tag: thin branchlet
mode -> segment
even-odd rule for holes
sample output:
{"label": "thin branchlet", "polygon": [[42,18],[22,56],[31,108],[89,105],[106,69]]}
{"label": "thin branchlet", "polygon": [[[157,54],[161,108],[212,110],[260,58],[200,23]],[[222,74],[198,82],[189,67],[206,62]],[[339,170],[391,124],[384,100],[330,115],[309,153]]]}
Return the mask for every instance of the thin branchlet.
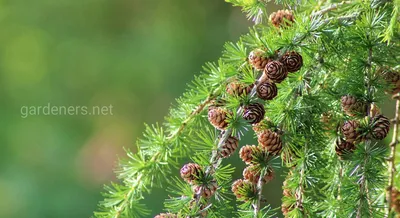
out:
{"label": "thin branchlet", "polygon": [[390,144],[390,155],[388,159],[388,166],[389,164],[388,172],[389,174],[388,185],[386,189],[386,206],[385,217],[389,217],[390,212],[391,214],[392,196],[392,192],[394,185],[394,180],[396,168],[395,166],[396,156],[396,149],[398,142],[398,136],[400,117],[400,97],[399,92],[392,97],[396,100],[395,112],[395,116],[393,120],[393,131],[392,140]]}

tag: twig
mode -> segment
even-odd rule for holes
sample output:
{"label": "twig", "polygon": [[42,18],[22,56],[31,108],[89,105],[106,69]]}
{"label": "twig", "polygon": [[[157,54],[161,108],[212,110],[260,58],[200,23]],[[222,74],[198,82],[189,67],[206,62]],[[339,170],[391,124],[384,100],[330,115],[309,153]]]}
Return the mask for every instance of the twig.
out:
{"label": "twig", "polygon": [[390,144],[390,155],[388,159],[389,169],[389,178],[388,185],[386,191],[386,199],[387,203],[385,213],[385,218],[386,218],[390,215],[391,209],[392,199],[391,194],[393,187],[395,171],[396,171],[395,166],[396,150],[396,146],[398,143],[398,133],[399,129],[400,109],[400,93],[398,93],[392,98],[396,99],[396,105],[394,123],[394,128],[393,132],[392,141]]}
{"label": "twig", "polygon": [[[371,213],[371,205],[370,200],[368,194],[368,189],[366,181],[365,175],[362,175],[359,181],[360,181],[360,192],[364,192],[366,196],[368,204],[368,208]],[[358,207],[357,212],[356,218],[361,218],[366,216],[364,215],[362,215],[362,205],[361,200],[363,199],[360,199],[360,203]],[[364,161],[363,166],[360,166],[360,169],[365,170],[365,165],[366,167],[368,157],[364,157]],[[372,141],[368,141],[367,140],[368,144],[366,142],[365,146],[370,146],[370,142]]]}
{"label": "twig", "polygon": [[[131,188],[127,194],[125,194],[122,202],[120,206],[118,207],[117,207],[115,216],[113,217],[115,218],[119,218],[122,214],[123,210],[127,207],[128,207],[128,203],[130,200],[131,196],[136,188],[136,186],[134,185],[132,185]],[[144,174],[140,174],[136,179],[136,181],[140,181],[143,175]]]}
{"label": "twig", "polygon": [[343,177],[343,166],[342,162],[339,162],[339,180],[338,189],[337,200],[341,200],[341,181]]}
{"label": "twig", "polygon": [[343,1],[343,2],[331,4],[331,5],[319,11],[315,12],[311,14],[311,17],[320,16],[329,12],[333,10],[335,10],[340,6],[347,4],[351,4],[353,2],[351,1]]}
{"label": "twig", "polygon": [[253,204],[254,210],[254,218],[257,218],[258,214],[260,210],[260,206],[262,197],[263,184],[263,180],[265,176],[266,172],[265,170],[262,170],[260,174],[260,177],[257,183],[257,199],[255,204]]}
{"label": "twig", "polygon": [[[372,57],[373,51],[371,46],[368,50],[367,64],[367,69],[364,76],[365,84],[367,91],[368,98],[372,96],[373,92],[371,85],[372,63]],[[371,204],[368,194],[369,196],[369,191],[367,185],[365,175],[362,175],[361,179],[360,180],[360,192],[364,192],[366,196],[368,203],[369,211],[370,209]],[[362,217],[362,213],[361,211],[362,207],[362,203],[360,201],[357,212],[357,218],[361,218]],[[367,106],[366,115],[366,116],[370,117],[371,115],[371,102],[368,102]],[[362,167],[361,165],[361,169],[365,170],[365,167],[367,163],[367,157],[364,157],[364,163]],[[369,140],[366,141],[365,146],[370,146],[371,142],[370,138]],[[367,34],[367,38],[369,41],[370,36],[368,32]]]}
{"label": "twig", "polygon": [[[297,202],[296,207],[302,210],[304,216],[303,205],[303,201],[304,189],[303,185],[305,164],[305,161],[303,161],[303,166],[301,167],[300,174],[300,178],[298,190],[296,196],[296,200]],[[305,143],[304,153],[306,154],[307,152],[307,143]]]}
{"label": "twig", "polygon": [[192,112],[191,113],[182,123],[179,129],[175,132],[169,135],[167,139],[171,139],[175,137],[181,133],[185,128],[190,121],[197,115],[202,112],[205,107],[213,100],[215,99],[214,95],[209,95],[206,100],[202,103]]}
{"label": "twig", "polygon": [[326,24],[334,20],[336,20],[340,22],[344,22],[343,21],[356,19],[359,15],[359,13],[354,13],[356,14],[347,15],[343,16],[335,17],[328,18],[322,21],[322,22]]}

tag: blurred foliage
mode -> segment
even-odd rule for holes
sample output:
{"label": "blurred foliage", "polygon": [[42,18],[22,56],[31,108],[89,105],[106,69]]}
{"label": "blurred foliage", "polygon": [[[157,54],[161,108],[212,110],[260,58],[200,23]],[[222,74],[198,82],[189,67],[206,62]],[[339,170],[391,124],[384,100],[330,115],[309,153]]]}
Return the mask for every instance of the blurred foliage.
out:
{"label": "blurred foliage", "polygon": [[[217,58],[225,41],[234,40],[247,31],[247,21],[239,10],[222,1],[208,0],[59,0],[39,0],[35,1],[13,0],[0,0],[0,100],[1,104],[0,159],[0,217],[41,217],[90,217],[101,199],[102,186],[114,178],[113,170],[118,154],[123,157],[123,147],[132,148],[137,136],[144,130],[143,122],[154,123],[163,119],[171,102],[183,92],[185,86],[201,68],[203,63]],[[70,106],[114,105],[114,116],[31,116],[22,119],[20,112],[21,106],[43,106],[49,103],[58,106]]]}

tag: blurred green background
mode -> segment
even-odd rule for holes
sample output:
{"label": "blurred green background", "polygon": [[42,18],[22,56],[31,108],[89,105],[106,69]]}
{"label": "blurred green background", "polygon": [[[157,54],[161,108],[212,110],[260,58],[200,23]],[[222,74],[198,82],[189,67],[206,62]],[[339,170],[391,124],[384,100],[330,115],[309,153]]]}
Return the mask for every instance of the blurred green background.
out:
{"label": "blurred green background", "polygon": [[[221,0],[38,0],[34,1],[18,0],[0,0],[0,112],[0,144],[0,217],[36,218],[89,217],[101,198],[102,185],[115,179],[113,171],[118,157],[124,157],[123,147],[132,148],[136,139],[144,129],[143,123],[153,123],[162,121],[174,99],[183,93],[187,83],[199,72],[204,62],[216,60],[220,55],[224,41],[237,40],[240,35],[247,32],[248,22],[240,10]],[[56,106],[104,106],[113,105],[113,115],[103,116],[47,116],[43,115],[21,118],[21,106],[44,106],[49,103]],[[154,208],[155,213],[162,208]],[[158,200],[160,207],[163,202]]]}
{"label": "blurred green background", "polygon": [[[113,172],[118,157],[124,157],[123,147],[134,149],[134,142],[144,129],[143,123],[161,122],[174,99],[180,95],[204,62],[217,60],[221,53],[223,43],[228,40],[236,41],[240,35],[246,33],[250,24],[240,10],[221,0],[38,0],[34,1],[18,0],[0,0],[0,123],[0,194],[0,217],[18,218],[89,217],[101,198],[102,185],[116,179]],[[113,105],[113,115],[100,116],[49,116],[43,115],[21,118],[21,106],[44,106],[49,103],[56,106],[104,106]],[[278,178],[266,187],[266,197],[274,207],[279,206],[282,178]],[[163,201],[158,196],[166,197],[160,188],[147,202],[151,202],[152,216],[161,210]],[[229,161],[239,166],[234,178],[239,178],[244,165],[236,156]]]}

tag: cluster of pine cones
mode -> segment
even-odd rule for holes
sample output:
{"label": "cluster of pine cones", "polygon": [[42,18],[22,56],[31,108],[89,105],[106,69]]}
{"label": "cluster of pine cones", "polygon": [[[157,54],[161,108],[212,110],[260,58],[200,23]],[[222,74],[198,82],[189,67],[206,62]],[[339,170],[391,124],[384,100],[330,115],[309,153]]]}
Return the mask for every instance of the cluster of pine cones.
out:
{"label": "cluster of pine cones", "polygon": [[[180,174],[183,179],[192,186],[193,194],[194,192],[193,198],[200,197],[206,198],[210,198],[215,193],[218,188],[217,183],[215,179],[209,179],[205,177],[205,172],[201,166],[195,163],[188,163],[183,166],[180,171]],[[177,215],[169,213],[162,213],[154,217],[157,218],[176,218]],[[203,211],[202,213],[204,216],[207,211]],[[194,199],[191,201],[195,203]],[[198,205],[201,206],[203,205]]]}
{"label": "cluster of pine cones", "polygon": [[267,100],[271,100],[277,96],[278,89],[277,88],[276,83],[280,83],[287,77],[288,73],[295,72],[301,69],[303,64],[303,60],[301,55],[295,51],[290,51],[283,54],[280,58],[276,58],[278,51],[273,55],[269,55],[262,49],[254,49],[250,54],[248,58],[250,64],[257,70],[263,71],[263,75],[260,80],[260,84],[257,85],[257,95],[260,99]]}
{"label": "cluster of pine cones", "polygon": [[262,184],[266,184],[274,178],[274,170],[270,167],[267,168],[266,172],[262,173],[262,169],[259,163],[261,162],[265,162],[269,154],[259,146],[251,145],[246,145],[241,148],[240,153],[240,157],[248,166],[244,169],[243,174],[243,179],[239,179],[235,181],[232,185],[232,191],[239,201],[247,201],[251,199],[256,196],[257,189],[257,185],[260,179],[261,174],[265,175],[261,179]]}
{"label": "cluster of pine cones", "polygon": [[362,125],[358,119],[349,120],[345,121],[341,128],[341,132],[343,137],[338,138],[336,142],[336,152],[339,157],[343,157],[344,154],[353,152],[356,148],[356,144],[362,141],[372,139],[378,140],[382,140],[388,135],[390,127],[390,122],[388,118],[380,114],[380,111],[376,105],[372,104],[369,112],[367,113],[368,108],[367,103],[358,98],[350,95],[346,95],[341,97],[341,103],[343,112],[352,117],[364,117],[365,115],[369,115],[367,124]]}
{"label": "cluster of pine cones", "polygon": [[180,173],[181,177],[192,186],[192,189],[195,195],[196,196],[200,196],[206,198],[210,198],[216,191],[218,187],[216,180],[214,179],[208,180],[210,179],[204,179],[205,175],[205,173],[200,165],[199,165],[195,163],[188,163],[181,168]]}

